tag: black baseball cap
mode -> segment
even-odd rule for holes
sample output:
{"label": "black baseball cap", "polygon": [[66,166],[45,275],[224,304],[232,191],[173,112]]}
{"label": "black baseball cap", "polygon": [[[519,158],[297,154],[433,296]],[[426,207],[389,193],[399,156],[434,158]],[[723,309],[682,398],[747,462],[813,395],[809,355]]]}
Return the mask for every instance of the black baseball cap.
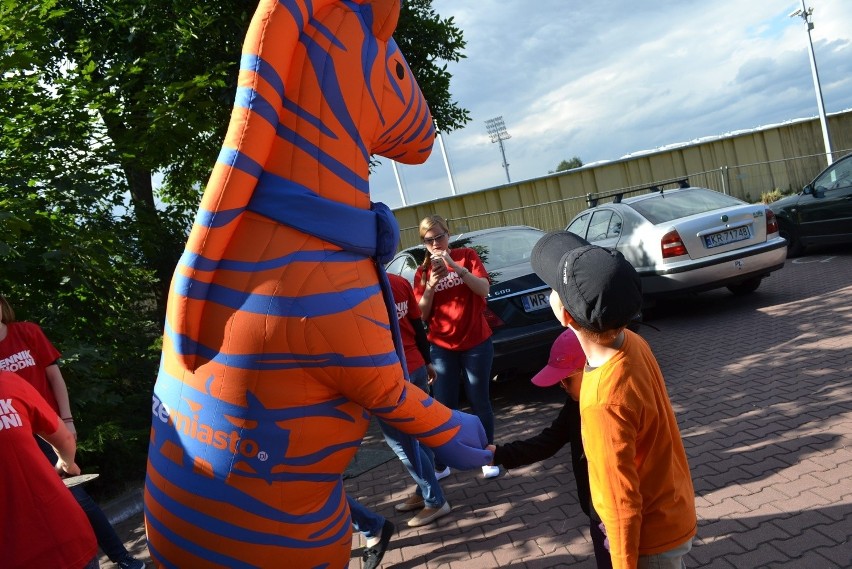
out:
{"label": "black baseball cap", "polygon": [[624,327],[639,314],[642,304],[641,281],[633,266],[617,251],[593,245],[577,235],[567,231],[555,231],[545,234],[532,249],[531,262],[532,268],[543,281],[556,291],[568,312],[582,327],[597,332],[603,332]]}

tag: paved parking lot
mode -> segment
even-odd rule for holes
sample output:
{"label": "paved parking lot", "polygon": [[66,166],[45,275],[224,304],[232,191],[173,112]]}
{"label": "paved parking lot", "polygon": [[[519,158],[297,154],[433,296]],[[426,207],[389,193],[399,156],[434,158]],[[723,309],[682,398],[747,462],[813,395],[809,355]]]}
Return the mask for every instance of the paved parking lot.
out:
{"label": "paved parking lot", "polygon": [[[852,249],[847,247],[820,252],[790,261],[753,295],[737,298],[722,290],[660,305],[651,323],[660,330],[641,330],[659,358],[681,429],[695,484],[700,530],[686,566],[727,569],[760,568],[852,568]],[[430,527],[411,529],[404,525],[409,515],[395,513],[393,505],[407,496],[412,483],[395,457],[345,480],[348,492],[396,523],[398,531],[381,566],[403,568],[517,568],[594,567],[586,519],[576,499],[568,449],[541,464],[511,471],[498,479],[484,480],[478,472],[455,472],[441,483],[454,511]],[[535,434],[556,416],[565,396],[557,387],[542,390],[524,380],[494,386],[497,442]],[[131,548],[145,556],[138,515],[120,526]],[[373,428],[361,449],[365,457],[387,452]],[[361,538],[354,534],[351,568],[360,568]]]}

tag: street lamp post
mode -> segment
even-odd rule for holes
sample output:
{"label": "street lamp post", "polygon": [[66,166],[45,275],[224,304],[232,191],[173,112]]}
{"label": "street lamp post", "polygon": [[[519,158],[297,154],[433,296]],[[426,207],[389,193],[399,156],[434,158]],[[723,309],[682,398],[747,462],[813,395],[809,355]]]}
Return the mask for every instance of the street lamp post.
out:
{"label": "street lamp post", "polygon": [[811,36],[811,31],[814,26],[811,20],[813,8],[807,8],[805,4],[805,0],[802,0],[802,8],[793,12],[788,16],[793,17],[800,16],[805,23],[808,36],[808,42],[809,54],[818,107],[819,116],[821,124],[828,166],[831,165],[833,161],[831,144],[821,88],[818,73]]}
{"label": "street lamp post", "polygon": [[486,120],[485,124],[492,143],[498,142],[503,161],[502,165],[505,170],[508,182],[512,183],[509,174],[509,165],[506,159],[505,152],[503,144],[503,140],[506,140],[512,137],[507,131],[502,116],[498,116],[498,117]]}

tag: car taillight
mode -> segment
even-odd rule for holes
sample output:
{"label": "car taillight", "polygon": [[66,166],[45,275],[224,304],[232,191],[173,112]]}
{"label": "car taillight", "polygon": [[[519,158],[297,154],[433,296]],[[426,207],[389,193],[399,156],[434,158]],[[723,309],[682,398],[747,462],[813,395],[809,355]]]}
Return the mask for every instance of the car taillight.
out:
{"label": "car taillight", "polygon": [[498,317],[490,308],[486,307],[483,313],[487,322],[492,330],[505,325],[501,318]]}
{"label": "car taillight", "polygon": [[774,233],[779,233],[779,228],[778,223],[775,215],[773,211],[767,208],[765,211],[766,223],[766,229],[767,235]]}
{"label": "car taillight", "polygon": [[683,243],[681,238],[676,230],[674,230],[664,235],[661,241],[663,259],[686,255],[687,251]]}

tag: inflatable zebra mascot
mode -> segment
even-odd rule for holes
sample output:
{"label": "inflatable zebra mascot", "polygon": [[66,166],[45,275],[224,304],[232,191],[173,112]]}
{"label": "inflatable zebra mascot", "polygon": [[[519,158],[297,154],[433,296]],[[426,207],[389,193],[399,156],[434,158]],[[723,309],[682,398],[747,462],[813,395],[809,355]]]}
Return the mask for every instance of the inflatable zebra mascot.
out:
{"label": "inflatable zebra mascot", "polygon": [[476,468],[491,461],[483,430],[476,417],[448,410],[405,381],[401,351],[392,338],[397,319],[382,265],[396,252],[399,228],[386,206],[370,202],[368,178],[372,153],[406,163],[422,163],[429,155],[435,133],[430,111],[392,35],[399,15],[399,0],[262,0],[249,28],[242,55],[238,91],[226,139],[206,189],[184,253],[173,277],[165,326],[162,359],[152,401],[152,426],[145,492],[146,527],[150,553],[158,566],[182,569],[280,567],[294,568],[348,567],[352,526],[341,476],[359,446],[372,413],[433,448],[441,461],[459,468]]}

